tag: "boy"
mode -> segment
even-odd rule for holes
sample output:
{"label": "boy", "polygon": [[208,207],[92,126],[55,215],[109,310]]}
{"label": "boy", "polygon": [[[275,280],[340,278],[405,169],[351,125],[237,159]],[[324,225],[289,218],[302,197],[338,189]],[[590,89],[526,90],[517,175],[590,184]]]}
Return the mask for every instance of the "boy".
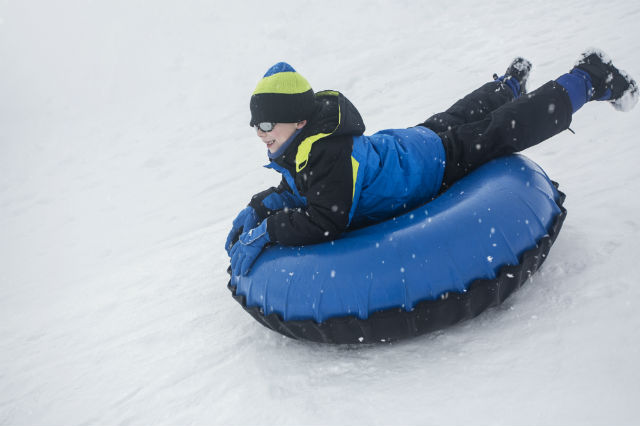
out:
{"label": "boy", "polygon": [[246,274],[266,244],[303,245],[336,239],[348,228],[361,227],[405,212],[434,198],[441,191],[477,167],[494,158],[520,151],[537,144],[568,128],[574,112],[590,100],[608,100],[619,110],[630,110],[638,100],[638,88],[634,80],[620,70],[600,51],[593,50],[584,53],[570,72],[528,94],[525,88],[532,64],[523,58],[516,58],[502,77],[497,77],[457,102],[445,112],[437,114],[413,128],[384,130],[371,136],[363,136],[365,126],[356,108],[339,91],[314,92],[308,82],[289,65],[282,62],[271,67],[257,86],[250,100],[251,126],[256,128],[258,137],[267,145],[270,167],[284,175],[280,185],[254,195],[248,206],[237,215],[226,242],[234,275]]}

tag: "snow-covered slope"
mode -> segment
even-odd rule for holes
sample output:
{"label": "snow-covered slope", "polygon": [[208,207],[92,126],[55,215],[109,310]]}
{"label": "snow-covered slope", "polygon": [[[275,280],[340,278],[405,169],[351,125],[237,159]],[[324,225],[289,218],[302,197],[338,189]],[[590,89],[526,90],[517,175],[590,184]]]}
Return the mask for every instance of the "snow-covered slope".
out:
{"label": "snow-covered slope", "polygon": [[562,185],[569,217],[542,270],[505,304],[457,327],[397,344],[368,347],[334,347],[291,341],[261,327],[232,300],[226,288],[228,260],[222,246],[232,219],[254,193],[276,183],[279,177],[261,168],[267,154],[248,125],[248,99],[256,83],[268,67],[281,59],[290,62],[318,89],[340,89],[359,107],[370,133],[388,127],[410,126],[443,108],[504,69],[519,54],[534,62],[531,89],[567,71],[585,47],[600,46],[623,68],[640,79],[640,6],[636,1],[492,2],[348,1],[300,2],[277,0],[271,2],[8,0],[0,1],[0,349],[0,425],[161,424],[541,424],[638,424],[635,403],[640,397],[640,290],[636,268],[640,227],[638,198],[640,146],[636,138],[640,108],[623,114],[604,104],[588,103],[574,118],[572,129],[525,153]]}

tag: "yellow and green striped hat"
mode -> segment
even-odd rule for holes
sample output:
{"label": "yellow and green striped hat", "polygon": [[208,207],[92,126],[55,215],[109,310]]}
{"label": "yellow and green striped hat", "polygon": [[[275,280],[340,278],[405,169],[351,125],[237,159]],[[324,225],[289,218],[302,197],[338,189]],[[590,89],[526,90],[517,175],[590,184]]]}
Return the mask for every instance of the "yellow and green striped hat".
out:
{"label": "yellow and green striped hat", "polygon": [[279,62],[270,68],[259,82],[250,100],[251,120],[249,125],[254,126],[261,122],[269,122],[292,123],[302,121],[310,118],[315,109],[314,93],[308,81],[286,62]]}

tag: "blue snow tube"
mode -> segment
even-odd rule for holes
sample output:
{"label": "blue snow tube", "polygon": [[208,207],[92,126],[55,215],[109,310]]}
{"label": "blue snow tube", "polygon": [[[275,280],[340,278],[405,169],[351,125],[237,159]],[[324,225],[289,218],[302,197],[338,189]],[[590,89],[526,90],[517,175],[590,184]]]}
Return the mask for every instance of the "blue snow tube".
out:
{"label": "blue snow tube", "polygon": [[398,217],[367,227],[347,232],[342,238],[331,242],[301,247],[270,246],[259,257],[248,276],[232,276],[228,286],[236,300],[256,319],[264,325],[290,337],[330,343],[350,343],[387,342],[436,330],[477,315],[488,307],[498,305],[532,275],[543,262],[562,225],[566,212],[562,205],[564,198],[540,167],[522,155],[512,155],[491,161],[457,182],[434,200]]}

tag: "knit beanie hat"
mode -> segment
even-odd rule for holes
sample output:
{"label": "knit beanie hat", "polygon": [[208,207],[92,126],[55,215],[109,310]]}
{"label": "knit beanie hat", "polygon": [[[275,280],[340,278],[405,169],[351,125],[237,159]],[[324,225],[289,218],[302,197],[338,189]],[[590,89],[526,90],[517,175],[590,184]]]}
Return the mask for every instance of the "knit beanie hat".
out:
{"label": "knit beanie hat", "polygon": [[310,118],[315,108],[314,93],[308,81],[290,65],[284,62],[279,62],[270,68],[259,82],[250,100],[251,120],[249,125],[254,126],[261,122],[294,123]]}

